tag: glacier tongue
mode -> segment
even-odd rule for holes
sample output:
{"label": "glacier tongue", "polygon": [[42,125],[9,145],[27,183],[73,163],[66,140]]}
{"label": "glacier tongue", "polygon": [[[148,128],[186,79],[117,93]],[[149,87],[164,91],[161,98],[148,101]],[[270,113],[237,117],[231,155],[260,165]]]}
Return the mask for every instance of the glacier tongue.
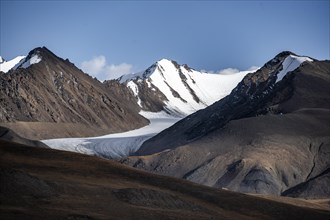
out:
{"label": "glacier tongue", "polygon": [[137,151],[143,143],[143,142],[152,137],[161,131],[171,126],[176,122],[180,120],[180,118],[176,118],[164,112],[160,112],[156,113],[142,111],[139,113],[150,120],[150,124],[142,128],[126,132],[107,135],[97,137],[81,138],[73,138],[51,139],[42,141],[50,147],[54,149],[69,151],[92,155],[95,155],[107,158],[116,158],[128,156]]}

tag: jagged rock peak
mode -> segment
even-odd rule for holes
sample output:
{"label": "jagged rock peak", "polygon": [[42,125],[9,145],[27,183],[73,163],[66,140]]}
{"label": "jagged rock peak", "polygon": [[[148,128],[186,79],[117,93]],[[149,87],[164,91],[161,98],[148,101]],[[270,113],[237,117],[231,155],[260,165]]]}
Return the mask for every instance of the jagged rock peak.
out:
{"label": "jagged rock peak", "polygon": [[170,65],[174,65],[178,70],[180,67],[180,65],[175,61],[168,59],[167,59],[164,58],[159,60],[154,63],[144,71],[131,74],[124,75],[117,79],[120,83],[123,83],[131,80],[142,79],[146,79],[150,77],[158,68],[159,72],[164,72],[166,71],[168,66]]}
{"label": "jagged rock peak", "polygon": [[54,57],[58,59],[62,59],[56,55],[46,47],[44,45],[43,47],[39,47],[35,48],[29,52],[28,57],[27,55],[27,60],[30,56],[31,57],[34,55],[38,55],[44,58],[45,59],[49,58],[50,57]]}
{"label": "jagged rock peak", "polygon": [[304,60],[315,61],[317,60],[312,58],[311,57],[298,55],[290,51],[283,51],[275,56],[274,58],[270,60],[266,63],[264,65],[260,70],[263,68],[272,69],[276,69],[278,65],[285,64],[287,64],[283,62],[286,60],[287,60],[287,58],[291,60],[297,60],[301,62],[306,61]]}
{"label": "jagged rock peak", "polygon": [[0,57],[0,61],[1,67],[0,65],[0,70],[4,72],[8,72],[11,70],[15,70],[21,68],[27,68],[32,65],[38,63],[42,61],[47,61],[52,60],[57,62],[59,60],[64,60],[57,56],[47,48],[45,47],[37,47],[30,51],[27,56],[18,56],[15,58],[11,60],[7,61]]}
{"label": "jagged rock peak", "polygon": [[186,64],[180,64],[176,61],[175,60],[167,59],[164,58],[158,61],[153,65],[155,65],[159,66],[166,65],[170,64],[170,63],[175,66],[175,68],[179,70],[180,68],[181,67],[182,67],[189,71],[194,70],[191,68]]}
{"label": "jagged rock peak", "polygon": [[291,55],[297,56],[298,55],[290,51],[283,51],[281,52],[275,56],[275,58],[278,57],[285,57]]}

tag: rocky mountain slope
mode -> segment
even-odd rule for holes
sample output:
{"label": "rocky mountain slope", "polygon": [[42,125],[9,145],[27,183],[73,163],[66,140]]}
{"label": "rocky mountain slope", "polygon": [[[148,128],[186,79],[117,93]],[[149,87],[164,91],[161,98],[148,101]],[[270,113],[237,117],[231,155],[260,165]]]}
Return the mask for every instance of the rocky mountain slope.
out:
{"label": "rocky mountain slope", "polygon": [[330,180],[329,176],[330,158],[330,61],[319,61],[306,57],[301,57],[289,52],[283,52],[268,62],[260,69],[254,73],[248,74],[228,96],[212,105],[187,117],[145,142],[137,152],[139,156],[126,158],[121,162],[149,171],[190,180],[204,185],[244,192],[282,195],[312,198],[328,198],[330,194]]}
{"label": "rocky mountain slope", "polygon": [[[280,108],[279,104],[289,99],[292,95],[293,88],[291,84],[290,75],[283,80],[278,81],[278,77],[290,68],[289,64],[294,61],[300,64],[299,60],[312,60],[309,58],[300,58],[289,52],[283,52],[267,63],[255,73],[251,73],[246,76],[231,93],[230,95],[203,110],[190,115],[169,129],[151,139],[142,146],[139,152],[143,154],[156,152],[184,144],[203,136],[214,130],[222,127],[229,121],[261,114],[272,113],[285,113],[287,109]],[[318,83],[313,87],[319,86],[321,90],[321,97],[315,97],[316,100],[320,100],[327,99],[328,95],[326,90],[328,82],[324,81],[320,78]],[[330,105],[324,100],[321,105]],[[327,73],[326,67],[324,67],[323,72],[325,71],[325,78]],[[157,148],[148,147],[152,145],[157,145]],[[306,102],[306,107],[308,107],[308,102]],[[298,108],[302,106],[291,107]]]}
{"label": "rocky mountain slope", "polygon": [[[210,105],[229,94],[231,91],[242,79],[250,71],[243,71],[238,73],[227,75],[205,73],[197,71],[186,65],[179,65],[177,62],[165,59],[162,59],[151,66],[146,70],[140,73],[125,75],[115,81],[106,81],[105,84],[113,86],[113,82],[118,82],[127,87],[135,98],[135,102],[137,103],[141,110],[155,112],[164,111],[172,115],[181,117],[186,116],[200,109],[202,109]],[[127,97],[128,96],[122,93],[123,97]],[[120,90],[123,91],[124,87]]]}
{"label": "rocky mountain slope", "polygon": [[326,207],[304,201],[282,198],[262,198],[203,186],[186,181],[164,176],[160,176],[136,170],[114,162],[95,157],[43,148],[38,148],[12,143],[4,143],[0,142],[0,219],[125,219],[199,219],[321,219],[329,219],[330,213]]}
{"label": "rocky mountain slope", "polygon": [[105,87],[102,83],[86,74],[73,65],[69,60],[64,60],[58,57],[46,48],[44,47],[34,49],[12,69],[6,73],[0,71],[0,125],[10,127],[23,137],[27,137],[35,139],[46,138],[76,136],[90,136],[130,130],[146,125],[148,121],[137,113],[139,112],[133,108],[130,103],[125,102],[112,95],[111,90]]}

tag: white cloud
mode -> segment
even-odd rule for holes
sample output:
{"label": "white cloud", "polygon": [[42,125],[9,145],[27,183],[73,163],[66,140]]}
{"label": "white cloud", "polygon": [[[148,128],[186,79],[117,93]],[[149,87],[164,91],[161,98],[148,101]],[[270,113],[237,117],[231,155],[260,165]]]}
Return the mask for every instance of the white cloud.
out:
{"label": "white cloud", "polygon": [[127,74],[132,73],[133,66],[131,64],[123,63],[117,65],[115,64],[107,64],[107,62],[105,56],[101,55],[90,60],[82,62],[81,67],[82,70],[87,73],[98,78],[98,79],[103,80],[116,79],[123,75]]}
{"label": "white cloud", "polygon": [[95,76],[101,73],[106,65],[106,58],[103,56],[98,56],[91,59],[92,60],[82,62],[81,67],[84,72],[89,73]]}
{"label": "white cloud", "polygon": [[[213,74],[217,74],[228,75],[235,74],[241,72],[239,69],[233,68],[226,68],[226,69],[215,71],[211,70],[209,71],[205,70],[201,70],[201,72],[205,72]],[[260,68],[261,67],[254,66],[252,66],[246,70],[243,71],[249,71],[253,72]]]}
{"label": "white cloud", "polygon": [[246,70],[249,71],[255,71],[261,67],[255,66],[251,66],[251,67]]}
{"label": "white cloud", "polygon": [[217,74],[228,75],[234,74],[239,72],[241,71],[235,68],[227,68],[222,70],[221,70],[217,72]]}
{"label": "white cloud", "polygon": [[226,68],[226,69],[215,71],[211,70],[209,71],[205,70],[201,70],[201,72],[204,72],[214,74],[221,74],[225,75],[234,74],[239,72],[241,71],[235,68]]}
{"label": "white cloud", "polygon": [[105,72],[109,79],[110,78],[114,79],[118,78],[123,75],[127,74],[132,73],[132,68],[134,67],[130,64],[124,63],[120,63],[122,64],[116,65],[112,64],[108,66],[106,66],[105,71]]}

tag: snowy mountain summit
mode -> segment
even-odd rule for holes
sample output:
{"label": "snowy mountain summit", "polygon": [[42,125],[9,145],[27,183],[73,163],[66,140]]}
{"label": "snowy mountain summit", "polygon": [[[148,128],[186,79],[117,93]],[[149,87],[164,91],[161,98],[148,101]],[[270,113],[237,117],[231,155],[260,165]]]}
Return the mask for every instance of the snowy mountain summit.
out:
{"label": "snowy mountain summit", "polygon": [[7,73],[8,72],[11,70],[15,70],[21,68],[25,68],[25,69],[31,66],[31,65],[39,63],[42,59],[41,53],[41,49],[39,48],[35,48],[34,50],[30,51],[28,55],[26,56],[18,56],[11,60],[7,61],[0,57],[0,71]]}
{"label": "snowy mountain summit", "polygon": [[134,93],[137,102],[142,110],[155,112],[164,111],[172,115],[181,117],[186,116],[198,110],[205,108],[229,94],[234,87],[238,84],[249,71],[243,71],[235,74],[229,75],[214,74],[197,71],[186,65],[180,65],[174,61],[166,59],[162,59],[149,67],[149,68],[142,72],[122,76],[117,80],[121,83],[124,84]]}
{"label": "snowy mountain summit", "polygon": [[291,54],[290,55],[286,57],[284,61],[282,63],[282,69],[281,71],[277,73],[277,76],[276,83],[282,80],[286,75],[288,73],[294,70],[299,67],[302,63],[306,61],[310,62],[314,61],[311,58],[303,56],[298,56]]}
{"label": "snowy mountain summit", "polygon": [[20,62],[16,64],[13,68],[13,69],[17,70],[15,69],[22,68],[27,68],[32,65],[35,64],[39,63],[42,59],[40,55],[38,54],[40,53],[33,53],[35,54],[30,54],[26,57],[25,58],[20,60]]}

